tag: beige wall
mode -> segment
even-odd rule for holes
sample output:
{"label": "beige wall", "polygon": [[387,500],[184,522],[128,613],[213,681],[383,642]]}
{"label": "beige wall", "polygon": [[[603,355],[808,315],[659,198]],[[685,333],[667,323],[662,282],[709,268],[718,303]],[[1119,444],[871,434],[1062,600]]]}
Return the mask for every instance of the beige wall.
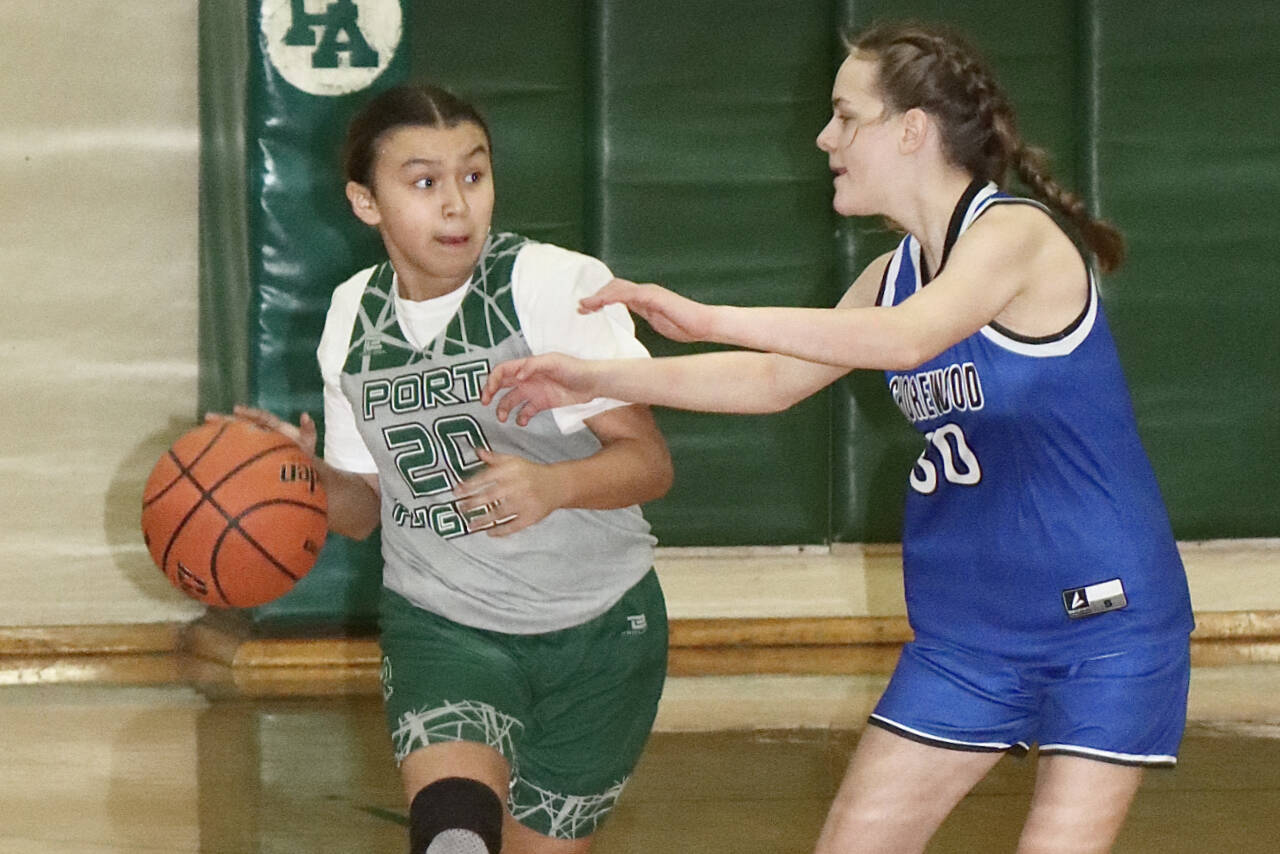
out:
{"label": "beige wall", "polygon": [[0,271],[7,303],[0,316],[4,377],[0,393],[0,625],[47,625],[174,620],[192,617],[201,610],[170,588],[146,555],[138,530],[138,496],[151,465],[175,434],[192,423],[196,409],[197,179],[198,134],[195,0],[0,0]]}

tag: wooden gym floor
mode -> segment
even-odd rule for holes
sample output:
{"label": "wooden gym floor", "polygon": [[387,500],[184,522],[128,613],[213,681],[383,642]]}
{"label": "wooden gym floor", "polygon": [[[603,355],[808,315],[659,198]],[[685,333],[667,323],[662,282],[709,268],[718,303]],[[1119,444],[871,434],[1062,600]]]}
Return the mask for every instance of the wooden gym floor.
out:
{"label": "wooden gym floor", "polygon": [[[117,674],[45,671],[46,683],[0,686],[0,854],[136,854],[338,852],[404,852],[404,808],[381,717],[380,699],[364,677],[331,696],[287,697],[228,689],[171,668],[173,664],[134,656],[134,664],[116,662]],[[672,677],[654,735],[615,816],[600,833],[596,853],[808,854],[869,704],[885,683],[883,674]],[[1117,852],[1258,854],[1277,850],[1280,816],[1280,664],[1253,664],[1195,668],[1190,725],[1176,770],[1149,772]],[[937,837],[930,852],[1012,852],[1030,788],[1035,761],[1006,759],[962,804]],[[796,720],[804,725],[779,728],[778,722]]]}
{"label": "wooden gym floor", "polygon": [[[369,636],[266,638],[227,615],[209,614],[194,623],[0,628],[0,854],[309,854],[405,851],[404,805],[381,714],[376,639]],[[852,747],[910,630],[901,614],[900,568],[896,553],[865,550],[848,556],[736,557],[731,560],[668,558],[663,577],[671,610],[671,671],[653,737],[613,819],[603,827],[594,854],[809,854]],[[1177,769],[1149,772],[1117,848],[1123,854],[1258,854],[1280,850],[1280,600],[1272,593],[1277,543],[1188,548],[1196,611],[1189,727]],[[1035,760],[1004,759],[951,816],[930,849],[931,854],[1012,852],[1029,799]]]}

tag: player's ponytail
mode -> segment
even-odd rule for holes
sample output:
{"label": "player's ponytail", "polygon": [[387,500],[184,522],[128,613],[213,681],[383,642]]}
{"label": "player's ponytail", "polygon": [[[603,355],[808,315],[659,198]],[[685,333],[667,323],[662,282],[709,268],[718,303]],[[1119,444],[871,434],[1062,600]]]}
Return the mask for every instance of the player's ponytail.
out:
{"label": "player's ponytail", "polygon": [[1041,149],[1029,146],[1019,140],[1013,156],[1013,166],[1021,181],[1035,197],[1061,213],[1074,223],[1085,243],[1097,258],[1099,268],[1104,272],[1110,272],[1118,268],[1124,261],[1126,249],[1123,236],[1114,226],[1091,216],[1083,199],[1062,187],[1049,175],[1046,153]]}
{"label": "player's ponytail", "polygon": [[1091,217],[1085,201],[1056,182],[1049,171],[1047,155],[1040,149],[1027,145],[1018,132],[1015,111],[990,69],[968,42],[957,34],[912,23],[877,25],[846,43],[850,53],[864,55],[877,63],[879,88],[887,107],[897,113],[918,107],[931,115],[939,124],[945,152],[949,160],[979,179],[993,181],[1003,188],[1009,169],[1013,169],[1033,196],[1064,216],[1076,229],[1104,272],[1119,268],[1126,252],[1123,237],[1114,226]]}

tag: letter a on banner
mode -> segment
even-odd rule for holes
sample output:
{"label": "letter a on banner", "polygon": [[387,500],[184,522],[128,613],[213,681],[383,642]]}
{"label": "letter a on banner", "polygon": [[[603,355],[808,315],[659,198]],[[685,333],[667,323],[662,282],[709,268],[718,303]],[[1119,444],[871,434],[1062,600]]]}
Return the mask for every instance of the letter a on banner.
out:
{"label": "letter a on banner", "polygon": [[272,66],[289,83],[307,93],[325,96],[343,95],[367,88],[389,66],[399,47],[403,33],[403,19],[400,0],[261,0],[261,30]]}

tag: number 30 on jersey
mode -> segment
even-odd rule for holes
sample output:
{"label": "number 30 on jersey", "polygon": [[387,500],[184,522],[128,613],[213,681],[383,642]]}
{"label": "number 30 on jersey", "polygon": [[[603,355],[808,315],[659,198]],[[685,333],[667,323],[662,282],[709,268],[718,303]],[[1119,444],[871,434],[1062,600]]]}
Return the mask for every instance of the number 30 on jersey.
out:
{"label": "number 30 on jersey", "polygon": [[934,493],[939,486],[939,462],[943,479],[949,483],[965,486],[975,485],[981,481],[982,475],[981,467],[961,428],[953,423],[947,423],[924,435],[928,444],[917,460],[910,474],[909,481],[913,490],[926,495]]}

